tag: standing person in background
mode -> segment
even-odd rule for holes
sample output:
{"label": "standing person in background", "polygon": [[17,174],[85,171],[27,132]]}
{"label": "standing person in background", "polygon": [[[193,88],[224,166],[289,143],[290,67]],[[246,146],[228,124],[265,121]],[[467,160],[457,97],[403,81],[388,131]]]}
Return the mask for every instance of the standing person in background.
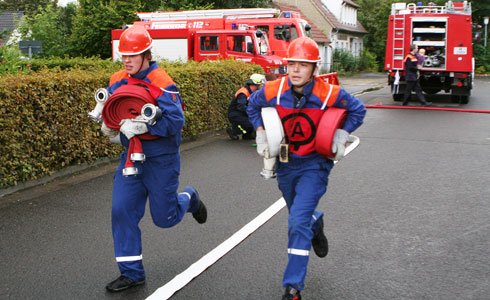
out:
{"label": "standing person in background", "polygon": [[418,76],[418,60],[416,56],[418,49],[416,45],[410,45],[410,53],[405,57],[404,64],[405,75],[406,85],[404,96],[404,100],[402,104],[404,106],[408,105],[409,100],[410,102],[411,94],[412,90],[414,90],[416,94],[418,99],[423,106],[428,106],[433,103],[426,101],[421,88]]}
{"label": "standing person in background", "polygon": [[417,67],[419,70],[423,68],[426,57],[425,55],[426,51],[424,48],[420,48],[416,54],[417,60]]}
{"label": "standing person in background", "polygon": [[232,126],[226,129],[229,136],[233,140],[238,140],[240,135],[242,135],[242,139],[255,139],[255,132],[253,127],[248,118],[247,109],[249,98],[251,94],[261,88],[265,81],[265,76],[260,74],[252,74],[243,87],[242,87],[236,92],[229,105],[228,112],[228,118]]}
{"label": "standing person in background", "polygon": [[[116,261],[121,275],[105,287],[109,292],[118,292],[145,283],[145,274],[142,261],[141,233],[139,223],[143,216],[148,198],[153,223],[159,227],[168,228],[177,225],[189,211],[199,224],[207,221],[207,211],[195,187],[187,186],[182,193],[176,193],[179,186],[181,132],[184,125],[184,117],[182,109],[182,101],[177,87],[166,71],[158,67],[157,63],[151,60],[152,39],[147,30],[139,26],[133,26],[122,33],[118,49],[125,69],[115,73],[111,77],[108,91],[111,95],[123,86],[132,87],[128,80],[140,80],[158,88],[161,93],[155,100],[162,113],[153,125],[140,122],[135,119],[123,119],[120,124],[120,132],[107,127],[106,123],[102,123],[102,133],[113,140],[119,140],[125,148],[121,156],[121,162],[115,173],[112,197],[112,229]],[[144,163],[137,163],[138,175],[122,176],[131,138],[144,134],[151,134],[155,139],[141,141],[146,159]]]}
{"label": "standing person in background", "polygon": [[315,76],[320,59],[318,44],[308,37],[301,37],[292,41],[287,50],[288,76],[265,84],[263,88],[252,95],[247,111],[256,132],[257,153],[265,158],[269,158],[268,142],[260,111],[264,107],[275,107],[282,122],[283,129],[286,137],[281,146],[287,152],[285,159],[281,159],[277,167],[278,186],[286,202],[289,214],[288,221],[288,262],[283,277],[282,283],[285,290],[282,300],[301,300],[301,292],[305,286],[305,280],[311,246],[318,257],[325,257],[328,252],[328,242],[324,232],[323,212],[316,210],[321,198],[327,191],[328,176],[335,163],[315,151],[315,138],[322,115],[330,107],[339,107],[347,110],[348,114],[342,129],[335,130],[332,150],[336,155],[335,159],[339,160],[343,157],[349,134],[361,125],[366,113],[363,103],[338,86],[329,84]]}

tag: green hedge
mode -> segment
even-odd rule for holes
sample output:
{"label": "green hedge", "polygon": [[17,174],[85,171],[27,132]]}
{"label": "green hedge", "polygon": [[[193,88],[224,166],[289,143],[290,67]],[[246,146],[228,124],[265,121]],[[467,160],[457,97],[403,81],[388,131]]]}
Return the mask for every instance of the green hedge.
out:
{"label": "green hedge", "polygon": [[[106,68],[62,69],[44,69],[26,74],[8,75],[0,75],[0,157],[0,188],[4,188],[51,174],[66,167],[84,163],[91,163],[100,158],[117,156],[121,149],[119,145],[112,145],[99,133],[100,125],[92,122],[88,119],[87,114],[95,106],[94,91],[101,87],[105,87],[114,68],[110,66]],[[222,129],[227,126],[226,110],[231,97],[251,73],[261,71],[259,66],[233,61],[222,61],[181,64],[161,63],[179,87],[187,108],[185,112],[186,122],[183,133],[184,137],[192,137],[207,131]]]}

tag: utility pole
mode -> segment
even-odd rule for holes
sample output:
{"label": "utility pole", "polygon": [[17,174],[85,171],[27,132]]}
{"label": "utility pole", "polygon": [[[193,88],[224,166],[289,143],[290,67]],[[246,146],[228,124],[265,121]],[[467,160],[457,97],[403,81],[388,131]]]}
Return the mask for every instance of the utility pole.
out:
{"label": "utility pole", "polygon": [[485,32],[484,41],[484,46],[486,50],[487,44],[487,28],[489,23],[489,19],[490,19],[487,15],[487,17],[484,17]]}

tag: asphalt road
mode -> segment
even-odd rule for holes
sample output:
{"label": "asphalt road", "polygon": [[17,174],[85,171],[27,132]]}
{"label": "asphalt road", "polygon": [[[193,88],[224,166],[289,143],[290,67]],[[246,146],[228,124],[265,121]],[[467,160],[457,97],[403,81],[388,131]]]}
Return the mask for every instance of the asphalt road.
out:
{"label": "asphalt road", "polygon": [[[361,145],[335,167],[330,177],[328,193],[321,201],[320,208],[326,212],[326,229],[331,248],[327,258],[311,257],[304,299],[488,299],[490,294],[490,184],[490,115],[484,114],[431,111],[369,109],[364,125],[355,133],[361,140]],[[142,221],[144,263],[147,274],[146,285],[126,292],[111,294],[105,292],[104,285],[119,274],[113,257],[110,223],[110,204],[112,181],[111,165],[50,184],[3,197],[0,212],[0,299],[145,299],[241,228],[281,197],[274,180],[265,181],[258,176],[261,161],[249,141],[232,141],[223,136],[216,136],[185,146],[182,152],[181,185],[194,184],[208,207],[209,217],[207,224],[199,225],[189,216],[173,229],[160,229],[153,225],[148,213]],[[284,209],[243,242],[174,295],[171,299],[280,299],[282,293],[281,278],[287,255],[287,215]],[[490,80],[479,79],[468,107],[474,109],[490,109]],[[388,88],[358,96],[367,103],[385,102],[392,105]],[[438,105],[455,106],[441,101]]]}

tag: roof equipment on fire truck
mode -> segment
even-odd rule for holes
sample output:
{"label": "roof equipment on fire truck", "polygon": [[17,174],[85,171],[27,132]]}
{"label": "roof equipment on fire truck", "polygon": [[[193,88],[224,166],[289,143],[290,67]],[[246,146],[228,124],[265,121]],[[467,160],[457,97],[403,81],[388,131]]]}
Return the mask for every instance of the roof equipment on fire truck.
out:
{"label": "roof equipment on fire truck", "polygon": [[223,18],[221,17],[241,19],[242,18],[272,18],[279,14],[280,10],[271,8],[247,8],[243,9],[229,9],[207,10],[178,11],[172,12],[147,12],[137,13],[138,17],[143,21],[168,20],[178,20],[198,18],[204,19],[209,18]]}

